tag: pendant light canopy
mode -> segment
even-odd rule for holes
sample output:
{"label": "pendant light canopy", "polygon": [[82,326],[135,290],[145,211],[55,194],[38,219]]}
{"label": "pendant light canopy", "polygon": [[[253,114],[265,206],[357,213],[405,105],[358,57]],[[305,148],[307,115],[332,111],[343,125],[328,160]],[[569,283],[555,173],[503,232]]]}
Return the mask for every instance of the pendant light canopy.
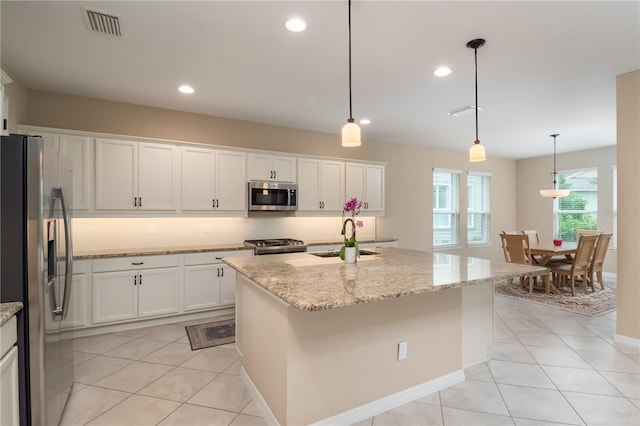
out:
{"label": "pendant light canopy", "polygon": [[348,27],[349,59],[348,63],[349,83],[349,119],[342,129],[342,147],[355,147],[361,145],[361,136],[360,127],[355,122],[352,112],[352,104],[351,73],[352,75],[351,66],[351,0],[348,0]]}
{"label": "pendant light canopy", "polygon": [[571,190],[565,189],[557,189],[557,181],[556,176],[557,178],[556,163],[556,138],[560,134],[552,134],[554,146],[554,168],[552,173],[553,177],[553,189],[540,190],[540,195],[544,197],[551,198],[560,198],[568,196]]}
{"label": "pendant light canopy", "polygon": [[478,136],[478,112],[479,108],[478,103],[478,93],[477,70],[477,50],[485,44],[485,39],[475,39],[470,41],[466,45],[466,47],[474,49],[475,65],[475,103],[474,107],[475,111],[475,125],[476,135],[474,143],[469,150],[469,161],[474,162],[485,161],[485,147],[480,142]]}

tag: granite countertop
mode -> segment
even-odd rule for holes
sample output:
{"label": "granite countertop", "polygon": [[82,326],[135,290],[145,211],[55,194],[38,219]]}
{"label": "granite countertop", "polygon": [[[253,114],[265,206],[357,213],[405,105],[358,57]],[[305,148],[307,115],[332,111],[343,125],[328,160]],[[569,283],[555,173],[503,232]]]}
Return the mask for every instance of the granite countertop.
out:
{"label": "granite countertop", "polygon": [[265,256],[224,258],[223,261],[287,304],[298,309],[308,311],[324,310],[412,295],[483,283],[503,278],[517,277],[525,273],[544,272],[547,268],[500,262],[484,259],[395,248],[379,248],[375,255],[361,256],[355,264],[346,264],[338,258],[321,258],[309,253],[297,253]]}
{"label": "granite countertop", "polygon": [[8,321],[19,311],[23,308],[23,302],[6,302],[4,303],[0,303],[0,325],[4,324]]}
{"label": "granite countertop", "polygon": [[[89,250],[74,250],[74,259],[80,260],[106,258],[157,255],[179,254],[218,251],[252,250],[240,242],[238,243],[204,245],[142,248],[122,248]],[[343,240],[321,240],[315,241],[306,242],[308,246],[317,245],[342,244]],[[359,243],[394,242],[398,239],[384,239],[372,239],[359,241]]]}

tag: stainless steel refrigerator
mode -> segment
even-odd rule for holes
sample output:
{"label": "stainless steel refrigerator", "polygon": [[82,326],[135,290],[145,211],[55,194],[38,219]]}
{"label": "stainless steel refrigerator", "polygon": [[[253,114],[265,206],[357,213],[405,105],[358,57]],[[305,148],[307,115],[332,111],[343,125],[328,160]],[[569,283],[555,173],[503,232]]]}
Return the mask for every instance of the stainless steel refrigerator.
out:
{"label": "stainless steel refrigerator", "polygon": [[0,302],[22,301],[25,309],[18,313],[18,340],[21,425],[40,425],[47,426],[59,424],[73,381],[73,329],[64,326],[70,304],[72,276],[71,205],[72,173],[71,162],[61,155],[55,142],[22,135],[11,135],[0,138],[0,241],[1,247]]}

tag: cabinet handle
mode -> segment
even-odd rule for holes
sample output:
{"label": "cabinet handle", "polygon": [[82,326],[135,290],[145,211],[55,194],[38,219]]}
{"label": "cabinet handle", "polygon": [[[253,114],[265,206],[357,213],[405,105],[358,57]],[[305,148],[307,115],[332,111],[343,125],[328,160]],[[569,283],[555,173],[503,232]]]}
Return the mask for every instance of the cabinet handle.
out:
{"label": "cabinet handle", "polygon": [[142,207],[142,197],[139,197],[139,206],[137,207]]}
{"label": "cabinet handle", "polygon": [[143,262],[132,262],[132,265],[142,265],[145,263]]}
{"label": "cabinet handle", "polygon": [[139,284],[141,287],[142,283],[142,276],[140,273],[139,278]]}
{"label": "cabinet handle", "polygon": [[224,268],[220,268],[221,272],[221,277],[224,277]]}
{"label": "cabinet handle", "polygon": [[272,172],[274,173],[274,178],[277,178],[277,171]]}
{"label": "cabinet handle", "polygon": [[137,275],[134,275],[134,286],[137,285]]}
{"label": "cabinet handle", "polygon": [[216,199],[216,208],[219,208],[219,199]]}
{"label": "cabinet handle", "polygon": [[137,197],[134,197],[134,207],[137,207]]}
{"label": "cabinet handle", "polygon": [[215,199],[212,199],[212,208],[215,208]]}
{"label": "cabinet handle", "polygon": [[217,268],[217,277],[220,277],[220,268]]}
{"label": "cabinet handle", "polygon": [[215,257],[216,260],[221,260],[224,258],[222,257]]}

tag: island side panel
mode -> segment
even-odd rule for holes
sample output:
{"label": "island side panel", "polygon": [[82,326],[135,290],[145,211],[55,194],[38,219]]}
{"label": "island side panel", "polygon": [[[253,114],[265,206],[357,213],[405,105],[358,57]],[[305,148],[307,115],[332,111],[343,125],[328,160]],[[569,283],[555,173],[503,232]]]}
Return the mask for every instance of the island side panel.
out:
{"label": "island side panel", "polygon": [[287,333],[288,327],[287,306],[280,302],[273,296],[267,293],[242,274],[237,274],[236,282],[237,294],[236,322],[237,336],[241,339],[237,343],[242,356],[243,368],[280,424],[286,424],[287,391],[286,385],[287,373]]}
{"label": "island side panel", "polygon": [[[310,424],[459,370],[462,364],[462,336],[461,289],[457,288],[335,309],[311,312],[288,308],[290,335],[288,339],[287,387],[288,391],[286,424]],[[401,340],[408,342],[408,358],[398,362],[398,344]]]}
{"label": "island side panel", "polygon": [[471,286],[466,286],[462,288],[462,364],[463,368],[468,368],[489,360],[494,338],[494,287],[493,282],[489,282]]}

